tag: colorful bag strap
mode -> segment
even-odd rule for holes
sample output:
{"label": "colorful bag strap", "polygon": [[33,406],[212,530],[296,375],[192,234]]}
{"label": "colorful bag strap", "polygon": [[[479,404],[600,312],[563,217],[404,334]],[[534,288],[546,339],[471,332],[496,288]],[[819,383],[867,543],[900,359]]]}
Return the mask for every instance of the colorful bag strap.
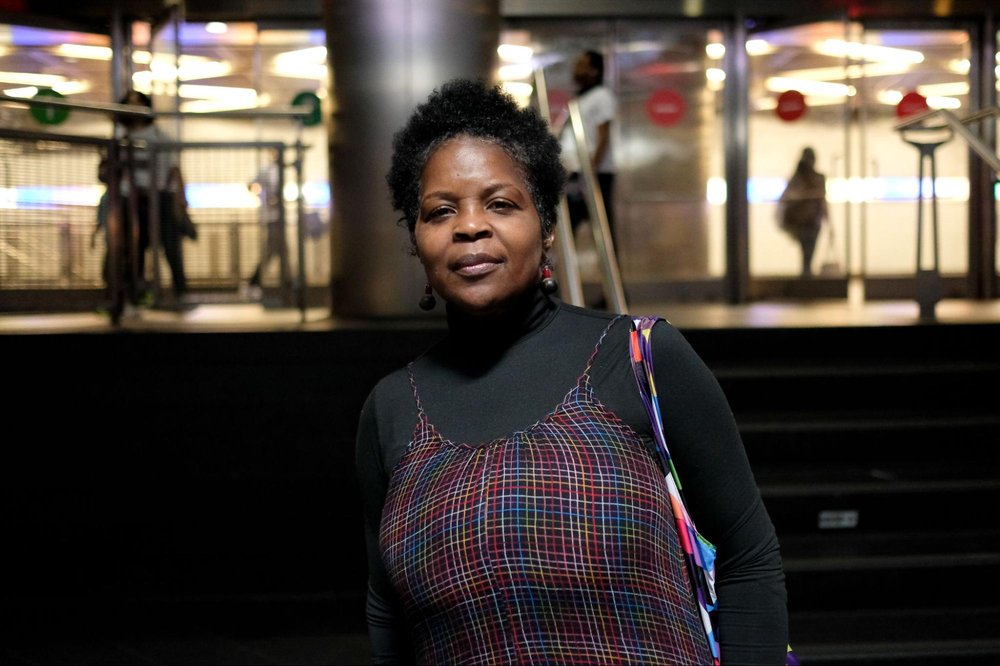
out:
{"label": "colorful bag strap", "polygon": [[[658,452],[667,473],[665,477],[673,513],[696,596],[703,625],[712,653],[715,666],[720,665],[720,648],[715,636],[714,617],[710,614],[717,608],[717,598],[715,590],[715,546],[699,534],[688,513],[681,494],[681,483],[668,449],[664,433],[662,414],[656,389],[651,339],[652,328],[661,317],[642,317],[633,319],[630,331],[630,360],[643,403],[650,420]],[[786,648],[786,666],[799,666],[800,662],[789,644]]]}
{"label": "colorful bag strap", "polygon": [[715,588],[715,548],[710,542],[700,535],[688,513],[681,494],[681,484],[668,449],[663,429],[663,421],[654,377],[651,338],[653,326],[661,317],[643,317],[633,319],[630,331],[630,354],[632,366],[641,397],[652,427],[657,449],[666,472],[665,479],[673,513],[704,628],[716,666],[720,663],[720,652],[711,612],[716,609],[717,599]]}

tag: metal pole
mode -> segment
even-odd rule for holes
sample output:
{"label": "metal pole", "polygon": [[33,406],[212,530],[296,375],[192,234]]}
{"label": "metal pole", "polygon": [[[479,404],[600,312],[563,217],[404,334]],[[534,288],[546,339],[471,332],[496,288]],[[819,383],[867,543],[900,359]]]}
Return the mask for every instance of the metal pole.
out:
{"label": "metal pole", "polygon": [[606,213],[605,205],[596,176],[594,172],[586,142],[583,123],[578,102],[574,99],[569,102],[570,123],[574,133],[582,173],[586,182],[587,196],[585,197],[599,255],[603,262],[605,291],[611,309],[618,313],[626,313],[627,306],[619,271],[614,246]]}
{"label": "metal pole", "polygon": [[[559,285],[565,290],[565,300],[571,304],[583,307],[585,303],[574,236],[570,221],[567,199],[565,194],[559,199],[556,241],[560,260],[555,269],[563,275]],[[540,114],[551,127],[551,116],[546,82],[543,68],[539,67],[534,70],[535,90]]]}

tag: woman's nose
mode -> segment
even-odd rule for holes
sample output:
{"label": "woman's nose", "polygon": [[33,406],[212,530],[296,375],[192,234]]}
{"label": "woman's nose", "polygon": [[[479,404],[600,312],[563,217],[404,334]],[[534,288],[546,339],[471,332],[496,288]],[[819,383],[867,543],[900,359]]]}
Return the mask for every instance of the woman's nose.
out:
{"label": "woman's nose", "polygon": [[457,215],[454,221],[453,236],[453,240],[467,242],[492,236],[492,227],[485,218],[485,212],[479,211],[468,211]]}

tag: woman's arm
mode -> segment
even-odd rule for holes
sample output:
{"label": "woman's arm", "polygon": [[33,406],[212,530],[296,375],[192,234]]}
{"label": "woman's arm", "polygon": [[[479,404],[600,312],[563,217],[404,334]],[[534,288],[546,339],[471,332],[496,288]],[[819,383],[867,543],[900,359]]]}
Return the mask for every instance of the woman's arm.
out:
{"label": "woman's arm", "polygon": [[774,528],[760,496],[731,408],[716,378],[679,331],[665,322],[658,322],[652,335],[655,372],[667,442],[682,484],[685,503],[699,531],[717,546],[718,636],[723,664],[784,664],[788,638],[786,595],[780,551]]}
{"label": "woman's arm", "polygon": [[368,396],[360,414],[356,444],[356,469],[361,490],[365,516],[364,525],[369,577],[366,607],[367,622],[374,664],[394,664],[408,661],[410,652],[402,613],[383,565],[379,547],[379,526],[388,483],[388,475],[385,471],[375,407],[377,389]]}

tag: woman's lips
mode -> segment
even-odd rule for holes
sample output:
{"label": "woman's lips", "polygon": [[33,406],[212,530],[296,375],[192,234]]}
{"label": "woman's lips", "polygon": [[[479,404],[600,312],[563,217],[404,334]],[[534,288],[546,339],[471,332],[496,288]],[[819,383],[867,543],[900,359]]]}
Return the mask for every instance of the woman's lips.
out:
{"label": "woman's lips", "polygon": [[473,277],[483,275],[493,271],[499,266],[501,262],[499,258],[488,254],[480,253],[474,254],[464,255],[452,264],[452,270],[462,276]]}

